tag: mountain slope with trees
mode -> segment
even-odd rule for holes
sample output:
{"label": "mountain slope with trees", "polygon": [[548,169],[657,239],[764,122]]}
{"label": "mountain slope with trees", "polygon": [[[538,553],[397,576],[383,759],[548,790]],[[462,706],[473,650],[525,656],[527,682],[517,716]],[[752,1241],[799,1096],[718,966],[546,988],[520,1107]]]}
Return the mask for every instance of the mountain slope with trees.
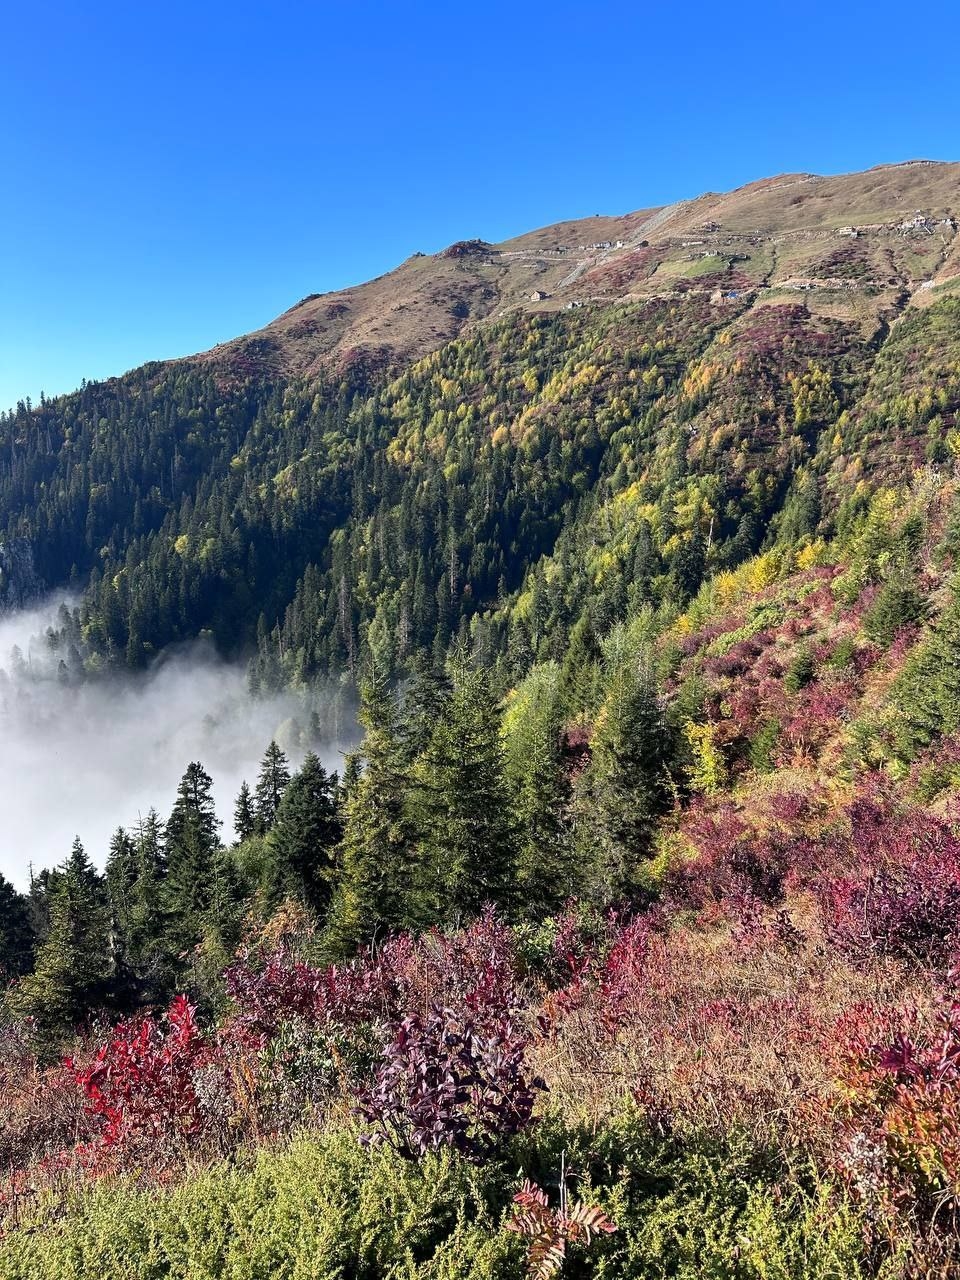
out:
{"label": "mountain slope with trees", "polygon": [[[264,332],[191,361],[154,366],[6,416],[0,431],[0,516],[8,563],[81,594],[46,637],[56,679],[105,680],[201,633],[248,664],[252,692],[334,686],[355,700],[361,739],[336,774],[271,742],[236,798],[234,840],[224,839],[203,761],[188,762],[172,808],[120,827],[107,850],[58,849],[24,894],[0,879],[0,1093],[0,1276],[493,1277],[915,1278],[960,1275],[960,676],[960,276],[955,223],[960,167],[920,163],[828,180],[798,174],[659,210],[544,229],[500,247],[468,241],[334,300],[310,299]],[[394,315],[399,336],[372,355],[361,333]]]}

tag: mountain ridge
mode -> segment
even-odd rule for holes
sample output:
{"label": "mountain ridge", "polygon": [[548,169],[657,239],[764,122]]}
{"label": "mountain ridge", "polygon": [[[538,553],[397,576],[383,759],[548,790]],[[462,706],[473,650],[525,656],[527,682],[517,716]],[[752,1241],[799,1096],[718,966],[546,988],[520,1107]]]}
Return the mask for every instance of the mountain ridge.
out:
{"label": "mountain ridge", "polygon": [[[183,359],[212,365],[226,375],[316,376],[322,372],[381,371],[397,363],[418,359],[469,328],[516,310],[551,310],[697,289],[730,287],[756,291],[758,304],[785,291],[816,294],[815,305],[854,314],[863,291],[876,288],[881,296],[862,310],[873,323],[903,289],[913,299],[923,288],[956,287],[960,272],[955,223],[960,210],[960,162],[917,160],[877,166],[865,171],[841,175],[783,174],[753,181],[725,193],[708,192],[692,198],[619,215],[600,215],[548,224],[495,244],[479,240],[456,242],[432,255],[416,254],[376,278],[344,289],[309,295],[259,329]],[[824,274],[811,245],[853,231],[869,243],[861,264],[861,278]],[[910,236],[901,227],[920,212],[930,221],[930,238],[941,240],[943,253],[903,253]],[[922,226],[913,240],[928,238]]]}

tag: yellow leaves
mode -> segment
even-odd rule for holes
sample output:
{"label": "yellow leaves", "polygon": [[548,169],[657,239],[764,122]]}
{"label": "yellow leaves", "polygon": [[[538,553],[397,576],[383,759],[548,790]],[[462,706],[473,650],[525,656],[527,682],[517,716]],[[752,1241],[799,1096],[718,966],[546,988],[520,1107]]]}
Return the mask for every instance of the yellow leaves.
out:
{"label": "yellow leaves", "polygon": [[723,610],[733,603],[739,594],[739,585],[738,576],[734,571],[724,570],[716,575],[711,582],[714,603],[717,608]]}
{"label": "yellow leaves", "polygon": [[777,580],[780,568],[780,555],[774,551],[770,551],[755,558],[746,565],[748,590],[752,592],[759,592]]}
{"label": "yellow leaves", "polygon": [[186,557],[189,552],[189,536],[186,534],[181,534],[174,540],[174,550],[177,555],[181,557]]}
{"label": "yellow leaves", "polygon": [[812,420],[829,421],[836,419],[840,409],[839,401],[834,392],[831,378],[828,372],[811,362],[803,374],[788,373],[787,380],[792,390],[794,421],[797,427],[802,427]]}
{"label": "yellow leaves", "polygon": [[727,770],[721,749],[716,740],[716,725],[710,722],[698,724],[688,720],[684,726],[683,732],[691,752],[691,763],[689,767],[689,776],[691,787],[696,791],[709,795],[717,792],[725,786],[727,779]]}
{"label": "yellow leaves", "polygon": [[806,570],[823,562],[826,554],[826,544],[823,539],[817,538],[799,551],[796,558],[797,567],[801,570]]}
{"label": "yellow leaves", "polygon": [[501,424],[493,432],[491,438],[491,442],[496,448],[508,442],[510,434],[508,429],[505,425]]}
{"label": "yellow leaves", "polygon": [[705,362],[701,362],[693,365],[684,379],[682,386],[682,396],[688,400],[694,400],[706,396],[719,375],[721,369],[718,365]]}

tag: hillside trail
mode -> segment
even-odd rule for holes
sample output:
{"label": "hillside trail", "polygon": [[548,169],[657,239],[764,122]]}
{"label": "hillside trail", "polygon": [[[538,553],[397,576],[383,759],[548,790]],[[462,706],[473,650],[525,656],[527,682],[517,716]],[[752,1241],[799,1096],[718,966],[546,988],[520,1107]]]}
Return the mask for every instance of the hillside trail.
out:
{"label": "hillside trail", "polygon": [[[679,201],[662,208],[641,223],[630,242],[624,248],[636,247],[640,242],[669,221],[677,213],[688,205],[690,201]],[[591,265],[605,261],[615,253],[620,253],[624,250],[620,249],[602,253],[597,257],[587,257],[580,260],[569,274],[561,280],[557,288],[562,289],[574,284]]]}

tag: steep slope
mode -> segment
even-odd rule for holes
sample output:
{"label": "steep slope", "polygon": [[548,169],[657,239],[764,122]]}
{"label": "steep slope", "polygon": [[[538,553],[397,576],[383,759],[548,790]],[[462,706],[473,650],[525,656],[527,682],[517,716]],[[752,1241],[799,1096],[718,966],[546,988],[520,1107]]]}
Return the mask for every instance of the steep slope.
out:
{"label": "steep slope", "polygon": [[390,671],[468,638],[511,679],[536,652],[562,654],[569,631],[586,609],[605,626],[641,601],[681,601],[711,575],[758,551],[765,539],[808,539],[851,517],[873,486],[924,460],[943,465],[953,457],[958,403],[956,281],[960,165],[917,163],[836,178],[793,175],[637,214],[556,224],[497,246],[466,240],[350,291],[307,299],[263,330],[193,359],[155,365],[4,418],[0,432],[0,540],[49,587],[71,582],[86,590],[82,636],[92,658],[140,664],[168,644],[208,630],[228,652],[259,650],[260,679],[300,681],[363,664],[372,653]]}
{"label": "steep slope", "polygon": [[513,309],[555,310],[572,303],[603,302],[688,290],[731,291],[773,295],[812,294],[815,307],[868,323],[920,291],[949,285],[960,273],[956,255],[956,219],[960,211],[960,164],[916,162],[836,177],[789,175],[750,184],[726,195],[707,194],[666,207],[557,223],[495,245],[479,240],[459,242],[432,256],[414,255],[395,270],[358,287],[307,298],[257,332],[220,346],[200,358],[234,374],[315,375],[323,369],[372,371],[423,356],[471,325]]}

